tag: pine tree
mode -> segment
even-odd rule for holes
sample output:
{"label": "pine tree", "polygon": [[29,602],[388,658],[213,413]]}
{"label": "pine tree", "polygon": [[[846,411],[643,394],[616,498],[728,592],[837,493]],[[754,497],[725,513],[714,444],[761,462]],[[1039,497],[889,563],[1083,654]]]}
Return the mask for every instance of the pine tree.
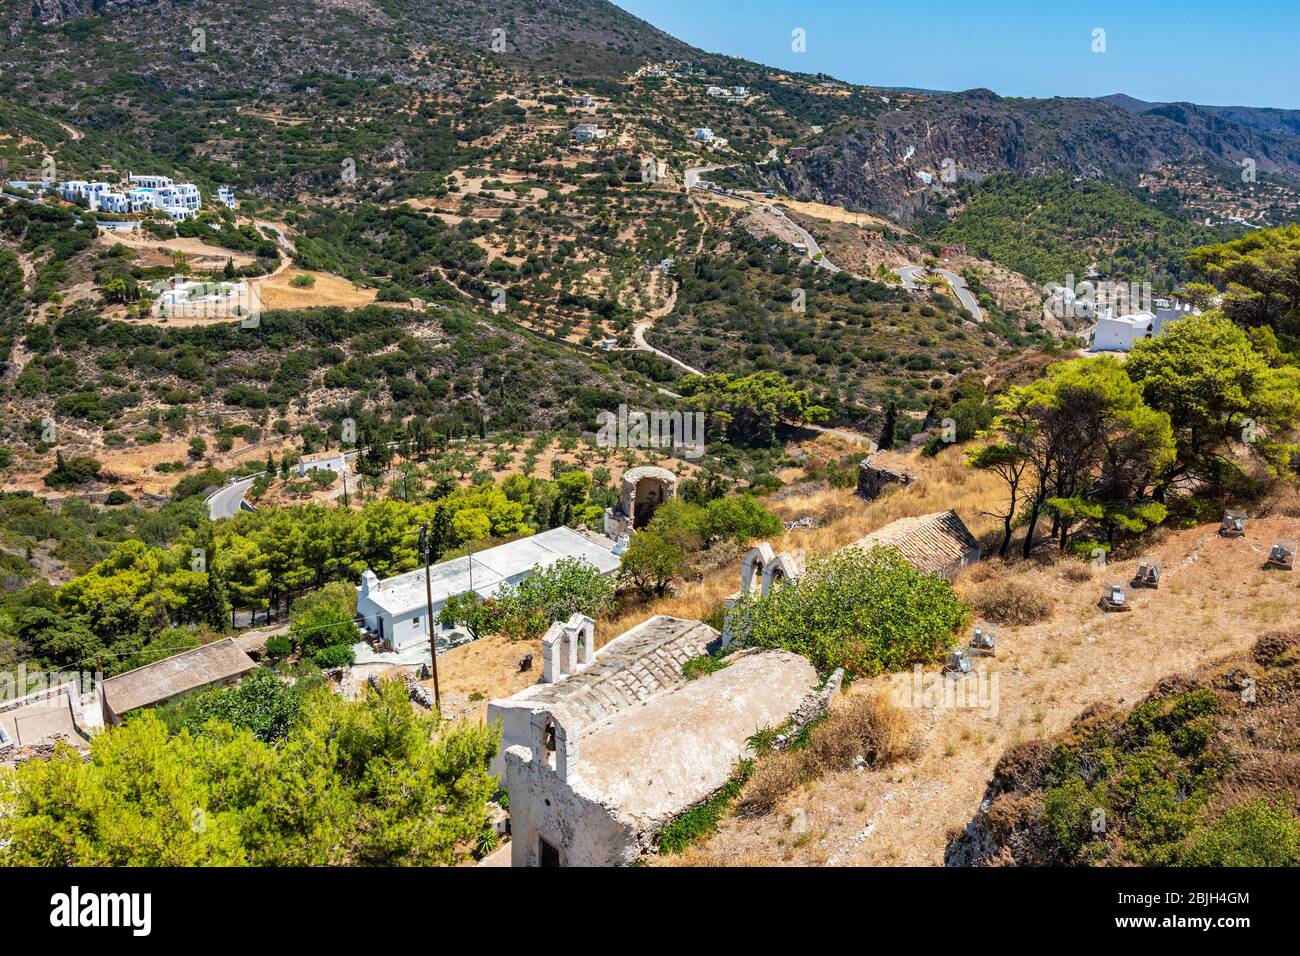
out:
{"label": "pine tree", "polygon": [[885,414],[884,423],[878,443],[880,449],[889,449],[893,447],[896,441],[897,413],[897,405],[895,400],[891,399],[888,404]]}

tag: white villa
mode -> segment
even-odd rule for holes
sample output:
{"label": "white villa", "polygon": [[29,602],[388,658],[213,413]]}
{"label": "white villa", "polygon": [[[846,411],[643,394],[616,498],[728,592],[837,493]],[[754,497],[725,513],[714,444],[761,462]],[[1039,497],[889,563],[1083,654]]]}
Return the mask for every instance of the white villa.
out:
{"label": "white villa", "polygon": [[157,297],[151,309],[154,316],[180,318],[233,318],[254,316],[260,314],[260,298],[254,286],[247,282],[215,282],[195,281],[181,275],[177,275],[155,285],[150,289]]}
{"label": "white villa", "polygon": [[1172,322],[1198,312],[1190,304],[1174,302],[1162,306],[1158,302],[1156,312],[1142,311],[1117,317],[1110,309],[1097,321],[1092,340],[1092,351],[1130,351],[1137,342],[1143,339],[1159,337]]}
{"label": "white villa", "polygon": [[233,189],[229,187],[220,187],[217,191],[217,199],[228,208],[233,209],[237,208],[237,203]]}
{"label": "white villa", "polygon": [[609,131],[593,123],[584,123],[576,126],[570,131],[570,136],[574,141],[582,143],[589,143],[606,138]]}
{"label": "white villa", "polygon": [[86,200],[90,209],[116,213],[160,211],[177,221],[193,218],[201,205],[201,195],[197,186],[187,183],[175,183],[171,178],[163,176],[138,176],[128,174],[128,180],[132,187],[123,193],[110,183],[73,180],[58,184],[59,195],[67,201]]}
{"label": "white villa", "polygon": [[298,462],[296,468],[298,476],[304,476],[313,470],[329,471],[339,474],[345,474],[348,470],[348,465],[344,452],[340,450],[326,451],[302,456]]}
{"label": "white villa", "polygon": [[[603,574],[612,574],[620,566],[620,558],[613,553],[614,543],[598,535],[581,533],[564,526],[432,566],[430,579],[435,639],[451,633],[435,620],[449,598],[472,592],[485,599],[494,596],[503,585],[514,585],[565,558],[581,558],[594,566]],[[430,640],[425,575],[423,568],[380,581],[371,569],[364,572],[358,590],[357,615],[363,619],[365,630],[380,640],[388,650],[399,652]]]}
{"label": "white villa", "polygon": [[714,138],[714,132],[709,127],[701,127],[693,129],[693,137],[698,140],[709,141]]}

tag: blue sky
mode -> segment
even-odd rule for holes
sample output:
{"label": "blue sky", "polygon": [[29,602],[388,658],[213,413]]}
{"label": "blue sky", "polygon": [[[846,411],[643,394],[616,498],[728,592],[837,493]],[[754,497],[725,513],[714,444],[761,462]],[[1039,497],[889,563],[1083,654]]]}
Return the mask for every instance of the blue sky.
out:
{"label": "blue sky", "polygon": [[[1153,101],[1181,100],[1210,105],[1300,107],[1300,0],[1090,0],[1086,3],[1055,0],[893,0],[614,0],[617,5],[694,46],[783,68],[826,73],[857,83],[956,90],[981,86],[1011,96],[1097,96],[1118,92]],[[805,30],[807,52],[791,52],[791,30]],[[1093,30],[1105,29],[1106,52],[1092,53]]]}

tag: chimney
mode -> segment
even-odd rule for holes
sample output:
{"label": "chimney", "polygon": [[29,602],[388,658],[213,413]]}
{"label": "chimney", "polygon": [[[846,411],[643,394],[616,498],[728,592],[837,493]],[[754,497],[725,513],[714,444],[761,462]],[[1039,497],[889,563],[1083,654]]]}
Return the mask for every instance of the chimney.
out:
{"label": "chimney", "polygon": [[360,596],[366,596],[375,591],[379,590],[379,580],[373,570],[367,569],[363,574],[361,578]]}

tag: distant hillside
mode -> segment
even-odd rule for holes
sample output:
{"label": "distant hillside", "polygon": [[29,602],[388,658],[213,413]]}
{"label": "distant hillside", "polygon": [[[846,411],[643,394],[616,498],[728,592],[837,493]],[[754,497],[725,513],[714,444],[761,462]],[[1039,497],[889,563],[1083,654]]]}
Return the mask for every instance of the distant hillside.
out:
{"label": "distant hillside", "polygon": [[[955,217],[938,229],[937,236],[948,242],[962,243],[971,254],[991,259],[1022,274],[1036,283],[1063,282],[1070,273],[1080,282],[1092,266],[1105,277],[1138,281],[1156,277],[1158,291],[1167,291],[1170,284],[1189,276],[1183,257],[1194,247],[1215,241],[1224,232],[1173,217],[1109,183],[1091,180],[1076,181],[1064,173],[1024,180],[1003,173],[961,190],[963,202]],[[1152,272],[1151,263],[1160,263],[1164,281]]]}
{"label": "distant hillside", "polygon": [[956,180],[977,180],[1001,172],[1025,178],[1061,172],[1091,178],[1135,178],[1139,173],[1169,164],[1209,159],[1223,166],[1234,166],[1243,158],[1253,158],[1260,173],[1300,174],[1300,137],[1289,131],[1272,131],[1236,119],[1228,112],[1186,104],[1170,104],[1139,112],[1103,100],[1059,98],[1042,100],[1004,99],[985,89],[921,99],[902,109],[886,110],[873,117],[838,127],[811,143],[808,155],[787,163],[775,176],[796,195],[907,219],[935,212],[947,193],[943,176],[948,169]]}
{"label": "distant hillside", "polygon": [[[1194,108],[1239,124],[1267,132],[1300,135],[1300,110],[1263,107],[1227,106],[1196,106]],[[1101,99],[1128,111],[1139,113],[1153,111],[1170,106],[1188,107],[1193,104],[1181,103],[1176,104],[1147,102],[1124,94],[1112,94]]]}
{"label": "distant hillside", "polygon": [[[437,85],[437,75],[481,54],[552,67],[577,75],[621,73],[649,57],[668,59],[700,53],[604,0],[533,0],[526,5],[493,3],[480,0],[61,0],[0,0],[0,21],[7,39],[0,45],[15,74],[8,80],[21,85],[71,69],[82,82],[58,84],[51,97],[93,89],[95,79],[132,72],[163,89],[185,94],[233,89],[278,90],[317,75]],[[433,42],[448,49],[428,61],[414,54]],[[194,30],[206,31],[197,45]]]}

